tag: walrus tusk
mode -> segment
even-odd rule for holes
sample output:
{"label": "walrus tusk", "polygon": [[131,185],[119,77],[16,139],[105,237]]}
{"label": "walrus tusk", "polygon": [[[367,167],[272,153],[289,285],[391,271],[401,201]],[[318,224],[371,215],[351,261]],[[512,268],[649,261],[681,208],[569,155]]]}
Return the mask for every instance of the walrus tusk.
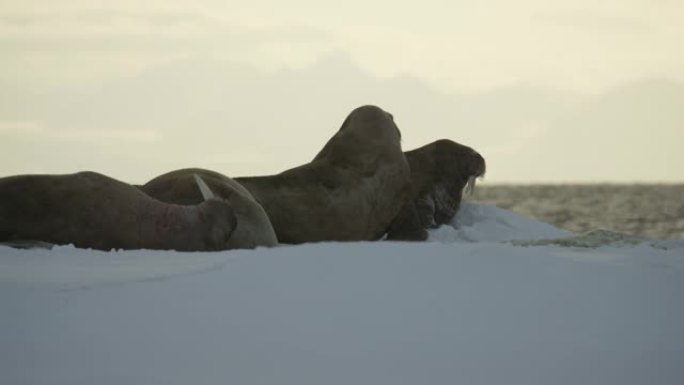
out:
{"label": "walrus tusk", "polygon": [[205,201],[210,199],[215,198],[215,196],[213,192],[200,176],[196,174],[192,174],[200,191]]}
{"label": "walrus tusk", "polygon": [[471,195],[475,188],[476,184],[476,176],[470,176],[463,190],[466,195]]}

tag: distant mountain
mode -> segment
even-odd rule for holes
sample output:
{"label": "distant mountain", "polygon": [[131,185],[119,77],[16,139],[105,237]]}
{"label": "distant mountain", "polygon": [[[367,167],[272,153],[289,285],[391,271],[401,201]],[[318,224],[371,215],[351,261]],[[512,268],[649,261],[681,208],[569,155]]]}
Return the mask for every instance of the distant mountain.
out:
{"label": "distant mountain", "polygon": [[477,94],[449,94],[438,90],[418,78],[409,77],[379,78],[363,71],[344,54],[330,54],[308,68],[267,73],[242,65],[200,56],[154,68],[129,77],[111,78],[85,86],[56,88],[33,94],[18,88],[0,89],[0,146],[6,160],[0,166],[0,175],[22,172],[66,172],[87,168],[109,173],[117,177],[138,182],[165,171],[184,166],[208,167],[232,175],[272,173],[308,161],[336,130],[350,109],[363,104],[376,104],[393,113],[404,137],[406,150],[445,137],[467,144],[481,151],[488,161],[488,179],[495,181],[575,181],[684,180],[684,157],[677,145],[684,142],[684,85],[670,81],[654,80],[624,85],[600,95],[586,95],[526,85],[497,89]]}

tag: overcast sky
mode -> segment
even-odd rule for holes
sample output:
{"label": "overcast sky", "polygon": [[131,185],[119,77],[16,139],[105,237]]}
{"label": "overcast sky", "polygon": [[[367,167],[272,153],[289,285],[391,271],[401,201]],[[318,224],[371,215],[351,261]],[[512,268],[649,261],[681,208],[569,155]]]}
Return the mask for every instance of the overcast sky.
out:
{"label": "overcast sky", "polygon": [[90,169],[137,183],[174,168],[199,165],[234,176],[278,172],[311,159],[354,106],[375,103],[393,113],[404,135],[405,150],[445,137],[478,148],[489,162],[487,182],[519,182],[684,181],[684,49],[684,2],[673,0],[572,1],[558,0],[483,1],[427,0],[419,2],[362,1],[326,2],[309,0],[232,2],[228,1],[19,1],[0,3],[0,176],[18,173],[67,172]]}

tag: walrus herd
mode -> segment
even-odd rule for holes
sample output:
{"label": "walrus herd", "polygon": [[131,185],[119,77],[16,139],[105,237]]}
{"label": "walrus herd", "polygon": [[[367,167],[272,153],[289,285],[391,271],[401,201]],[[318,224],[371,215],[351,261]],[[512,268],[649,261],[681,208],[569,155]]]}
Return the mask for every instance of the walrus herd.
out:
{"label": "walrus herd", "polygon": [[274,175],[231,178],[214,171],[199,169],[181,169],[164,174],[142,185],[131,185],[94,172],[83,172],[66,175],[22,175],[0,178],[0,242],[9,245],[41,244],[72,244],[77,247],[100,249],[170,249],[184,251],[210,251],[326,241],[378,240],[385,236],[390,240],[426,240],[428,230],[450,221],[459,209],[463,193],[474,186],[474,181],[485,174],[485,159],[472,148],[444,139],[408,152],[401,151],[401,134],[391,114],[375,106],[363,106],[352,111],[338,130],[311,162]]}

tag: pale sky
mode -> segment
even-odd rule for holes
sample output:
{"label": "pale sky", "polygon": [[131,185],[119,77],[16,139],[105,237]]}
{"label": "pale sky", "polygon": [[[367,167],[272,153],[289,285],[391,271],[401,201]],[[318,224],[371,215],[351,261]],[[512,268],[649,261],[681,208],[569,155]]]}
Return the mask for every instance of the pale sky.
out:
{"label": "pale sky", "polygon": [[194,166],[210,168],[232,176],[274,173],[310,160],[336,130],[352,107],[374,103],[393,113],[404,137],[406,151],[442,137],[473,146],[488,160],[487,182],[684,182],[684,42],[684,2],[678,0],[566,1],[519,0],[453,1],[425,0],[420,2],[368,1],[323,2],[310,0],[233,2],[229,1],[43,1],[23,0],[0,3],[0,177],[17,173],[70,172],[86,169],[99,171],[127,181],[140,182],[175,168]]}

